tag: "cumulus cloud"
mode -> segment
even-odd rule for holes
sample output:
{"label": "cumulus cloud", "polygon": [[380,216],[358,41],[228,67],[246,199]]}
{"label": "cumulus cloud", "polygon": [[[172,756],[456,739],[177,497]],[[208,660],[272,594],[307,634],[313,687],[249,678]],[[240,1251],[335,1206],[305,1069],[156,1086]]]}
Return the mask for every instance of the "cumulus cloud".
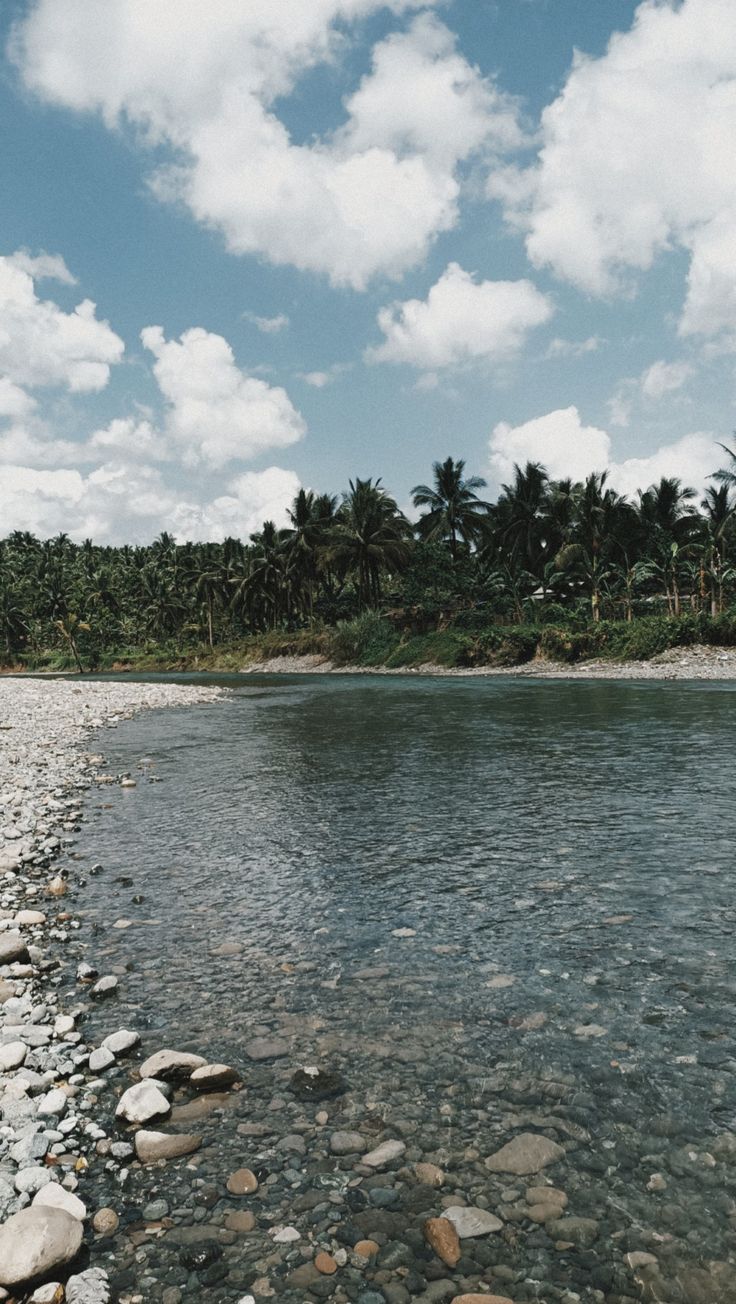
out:
{"label": "cumulus cloud", "polygon": [[26,267],[28,262],[23,255],[19,264],[17,256],[0,258],[0,376],[17,386],[62,386],[73,392],[100,391],[108,383],[111,366],[121,360],[125,346],[107,322],[97,318],[95,304],[86,298],[69,314],[52,301],[38,299],[36,294],[33,277]]}
{"label": "cumulus cloud", "polygon": [[280,525],[286,523],[286,510],[300,486],[296,473],[276,467],[240,475],[227,485],[227,493],[211,498],[195,493],[184,493],[172,486],[158,468],[121,461],[106,462],[85,475],[78,469],[41,469],[20,465],[5,465],[0,476],[0,517],[5,531],[29,530],[43,538],[64,531],[77,541],[90,537],[99,543],[149,542],[165,528],[181,540],[221,540],[230,533],[245,537],[270,516]]}
{"label": "cumulus cloud", "polygon": [[424,369],[447,368],[474,361],[495,362],[506,360],[521,348],[529,331],[549,320],[553,312],[552,303],[529,281],[478,281],[456,263],[451,263],[424,300],[415,299],[392,304],[378,312],[378,323],[385,337],[384,343],[366,352],[370,362],[406,363]]}
{"label": "cumulus cloud", "polygon": [[156,358],[153,370],[160,389],[168,404],[164,424],[165,435],[174,449],[178,450],[186,467],[202,463],[219,468],[230,460],[244,460],[268,449],[288,446],[301,438],[307,429],[304,420],[292,404],[285,390],[246,374],[237,367],[230,344],[221,336],[196,327],[186,331],[179,340],[166,340],[161,326],[149,326],[141,332],[141,340]]}
{"label": "cumulus cloud", "polygon": [[513,477],[514,464],[523,465],[526,461],[541,462],[554,480],[568,477],[580,481],[592,472],[609,471],[609,483],[620,492],[630,496],[656,482],[663,476],[676,476],[697,490],[702,490],[718,463],[718,450],[712,436],[705,433],[693,433],[658,448],[651,455],[620,460],[615,458],[610,437],[604,429],[584,424],[576,406],[551,412],[516,426],[503,422],[494,427],[490,440],[490,465],[492,482],[498,486]]}
{"label": "cumulus cloud", "polygon": [[630,31],[613,35],[606,52],[598,59],[577,54],[563,90],[542,115],[542,145],[537,164],[525,171],[500,169],[491,177],[489,193],[504,200],[509,218],[525,232],[529,256],[536,266],[546,266],[589,293],[606,296],[622,288],[622,274],[650,269],[658,255],[677,247],[690,255],[687,291],[680,323],[681,333],[711,335],[734,328],[736,317],[736,171],[732,165],[736,129],[736,8],[731,0],[643,0]]}
{"label": "cumulus cloud", "polygon": [[63,257],[42,252],[34,256],[26,250],[20,250],[10,256],[10,261],[16,266],[36,280],[43,279],[52,279],[71,286],[77,284],[77,280],[69,270]]}
{"label": "cumulus cloud", "polygon": [[644,396],[655,400],[682,388],[693,373],[693,367],[687,362],[668,363],[663,360],[658,360],[646,369],[641,378],[641,389]]}
{"label": "cumulus cloud", "polygon": [[132,123],[145,143],[170,146],[176,156],[152,180],[159,197],[184,203],[198,220],[222,232],[231,252],[262,254],[275,263],[327,274],[334,284],[363,288],[377,274],[397,276],[423,258],[432,240],[456,222],[460,166],[475,153],[514,148],[522,140],[515,105],[458,53],[452,33],[431,13],[418,14],[408,28],[389,35],[374,47],[372,67],[346,102],[344,123],[331,133],[307,143],[294,143],[276,111],[278,98],[288,96],[304,72],[337,55],[350,23],[388,8],[398,15],[429,6],[434,0],[280,0],[216,0],[203,24],[198,0],[106,0],[36,0],[11,40],[11,51],[27,87],[46,101],[101,115],[109,127]]}

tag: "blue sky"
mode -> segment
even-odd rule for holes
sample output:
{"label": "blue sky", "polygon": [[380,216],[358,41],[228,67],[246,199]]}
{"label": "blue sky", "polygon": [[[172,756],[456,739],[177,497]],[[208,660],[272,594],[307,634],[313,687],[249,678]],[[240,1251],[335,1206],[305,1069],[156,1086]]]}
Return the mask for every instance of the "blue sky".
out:
{"label": "blue sky", "polygon": [[667,472],[702,487],[732,426],[736,324],[736,187],[732,158],[736,110],[736,14],[729,0],[451,0],[278,0],[218,0],[204,10],[195,0],[10,0],[2,10],[0,234],[0,533],[16,527],[110,540],[145,540],[167,527],[182,537],[215,537],[254,530],[265,513],[280,520],[298,484],[338,492],[356,475],[380,475],[404,506],[434,460],[452,453],[498,486],[517,460],[542,459],[558,475],[611,467],[612,479],[627,493]]}

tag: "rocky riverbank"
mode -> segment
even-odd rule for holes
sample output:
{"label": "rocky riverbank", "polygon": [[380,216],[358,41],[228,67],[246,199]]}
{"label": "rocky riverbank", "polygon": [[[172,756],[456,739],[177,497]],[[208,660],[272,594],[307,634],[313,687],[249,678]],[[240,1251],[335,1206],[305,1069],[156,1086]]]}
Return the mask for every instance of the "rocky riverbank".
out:
{"label": "rocky riverbank", "polygon": [[539,657],[521,665],[509,667],[483,666],[468,668],[447,668],[432,664],[404,668],[364,667],[355,666],[339,667],[320,655],[287,656],[275,657],[265,661],[249,663],[242,667],[242,674],[328,674],[429,675],[460,678],[498,676],[548,678],[560,678],[574,680],[708,680],[719,681],[736,679],[736,650],[706,645],[692,645],[670,649],[645,661],[618,661],[600,658],[571,664],[555,662]]}
{"label": "rocky riverbank", "polygon": [[[119,981],[84,962],[78,966],[76,999],[62,1004],[58,989],[81,925],[66,905],[68,883],[64,860],[80,826],[84,790],[93,783],[136,787],[136,777],[104,773],[104,757],[96,751],[100,733],[141,710],[190,704],[218,697],[218,689],[164,685],[17,681],[0,682],[0,1300],[30,1299],[36,1304],[106,1304],[110,1294],[103,1253],[119,1221],[114,1208],[96,1208],[86,1192],[97,1169],[108,1168],[122,1187],[130,1160],[148,1161],[156,1151],[156,1141],[144,1155],[140,1132],[132,1142],[100,1125],[101,1102],[111,1083],[105,1075],[140,1042],[139,1032],[119,1029],[111,1015],[110,1034],[99,1047],[87,1043],[83,1029],[88,1002],[108,1000]],[[142,1086],[138,1114],[155,1090]],[[123,1121],[131,1120],[123,1104]]]}

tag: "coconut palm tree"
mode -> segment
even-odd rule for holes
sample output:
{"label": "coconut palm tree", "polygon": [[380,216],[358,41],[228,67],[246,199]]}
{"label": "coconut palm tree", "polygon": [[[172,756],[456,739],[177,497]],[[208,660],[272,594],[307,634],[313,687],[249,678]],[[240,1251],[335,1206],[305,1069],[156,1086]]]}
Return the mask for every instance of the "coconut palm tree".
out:
{"label": "coconut palm tree", "polygon": [[409,562],[411,526],[382,485],[380,479],[357,480],[351,482],[340,509],[328,549],[331,560],[339,567],[343,567],[354,577],[360,609],[377,606],[380,599],[381,577],[384,572],[401,572]]}
{"label": "coconut palm tree", "polygon": [[457,561],[458,539],[470,548],[476,544],[486,525],[490,505],[479,498],[476,490],[486,488],[486,481],[477,475],[464,479],[465,461],[448,458],[443,463],[433,462],[433,486],[422,484],[415,486],[412,491],[414,508],[424,507],[428,509],[420,519],[417,528],[420,537],[429,542],[448,542],[453,561]]}

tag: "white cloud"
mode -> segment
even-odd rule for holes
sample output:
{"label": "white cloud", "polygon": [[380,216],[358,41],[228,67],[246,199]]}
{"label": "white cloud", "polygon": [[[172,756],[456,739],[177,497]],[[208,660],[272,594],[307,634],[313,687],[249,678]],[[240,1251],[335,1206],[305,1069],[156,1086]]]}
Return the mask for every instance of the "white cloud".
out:
{"label": "white cloud", "polygon": [[40,300],[36,295],[32,275],[17,262],[17,257],[0,257],[0,374],[17,386],[62,386],[73,392],[89,392],[104,389],[109,379],[111,366],[120,361],[124,351],[123,341],[113,332],[108,323],[97,318],[95,304],[86,299],[68,314],[51,301]]}
{"label": "white cloud", "polygon": [[77,280],[69,270],[63,257],[42,252],[33,257],[27,250],[20,250],[10,256],[10,261],[16,266],[36,280],[43,279],[52,279],[67,285],[77,285]]}
{"label": "white cloud", "polygon": [[668,363],[663,360],[658,360],[646,369],[641,378],[641,389],[645,397],[656,400],[667,394],[681,389],[693,373],[693,368],[689,363],[683,362]]}
{"label": "white cloud", "polygon": [[457,263],[451,263],[430,291],[426,300],[410,300],[383,308],[378,314],[378,323],[386,338],[381,345],[368,351],[367,358],[373,362],[404,363],[426,369],[450,367],[473,361],[494,362],[506,360],[521,349],[529,331],[549,320],[553,312],[552,303],[529,281],[477,281]]}
{"label": "white cloud", "polygon": [[553,479],[568,478],[581,481],[592,472],[609,471],[609,484],[628,497],[658,481],[662,476],[676,476],[697,490],[702,490],[718,463],[718,450],[712,436],[704,433],[690,434],[657,449],[650,455],[619,460],[615,459],[609,434],[598,427],[584,425],[576,406],[551,412],[515,427],[507,423],[499,423],[493,430],[490,440],[491,479],[495,485],[510,481],[515,464],[525,465],[526,461],[542,462]]}
{"label": "white cloud", "polygon": [[16,529],[29,530],[43,538],[65,531],[77,542],[89,536],[99,543],[148,543],[165,528],[181,540],[221,540],[230,533],[245,537],[269,517],[284,525],[287,509],[300,486],[296,473],[275,467],[239,476],[227,486],[228,492],[215,498],[184,492],[173,487],[156,467],[119,462],[108,462],[84,475],[77,469],[39,469],[21,465],[4,466],[0,478],[0,515],[5,533]]}
{"label": "white cloud", "polygon": [[203,23],[199,0],[105,0],[35,0],[27,17],[16,29],[10,49],[28,87],[43,99],[80,111],[99,112],[109,127],[131,123],[145,143],[171,146],[177,161],[159,171],[153,183],[159,197],[184,203],[198,220],[221,231],[231,252],[262,254],[275,263],[328,274],[333,283],[362,289],[377,274],[396,276],[421,260],[435,236],[456,224],[460,165],[475,153],[513,147],[521,141],[515,106],[457,52],[453,35],[431,13],[421,13],[407,30],[389,35],[374,48],[372,68],[346,103],[346,121],[334,132],[309,143],[294,143],[274,110],[279,97],[288,96],[304,72],[335,56],[346,39],[345,24],[389,8],[397,14],[428,8],[432,0],[289,0],[216,0]]}
{"label": "white cloud", "polygon": [[305,373],[299,373],[299,378],[303,380],[306,384],[314,388],[320,389],[329,385],[335,377],[328,372],[324,371],[312,371]]}
{"label": "white cloud", "polygon": [[266,334],[275,334],[280,332],[288,327],[291,322],[287,314],[279,314],[272,317],[261,316],[249,311],[242,313],[242,318],[248,321],[255,325],[260,332]]}
{"label": "white cloud", "polygon": [[527,233],[527,250],[535,266],[551,266],[557,274],[593,294],[609,294],[625,287],[621,273],[648,269],[660,254],[676,247],[689,253],[691,261],[680,332],[710,335],[733,328],[736,320],[736,170],[732,164],[736,134],[736,7],[731,0],[643,0],[630,32],[614,35],[600,59],[577,54],[563,91],[542,115],[542,146],[537,165],[525,172],[502,170],[491,177],[490,193],[504,199],[510,219]]}
{"label": "white cloud", "polygon": [[301,438],[307,429],[304,420],[292,404],[285,390],[242,372],[235,363],[231,347],[222,336],[197,328],[185,331],[180,340],[166,340],[160,326],[149,326],[140,333],[143,344],[155,355],[154,373],[160,389],[168,404],[164,428],[166,437],[174,450],[178,450],[186,467],[204,464],[219,468],[229,461],[247,459],[269,449],[288,446]]}
{"label": "white cloud", "polygon": [[545,354],[546,359],[573,357],[578,358],[597,351],[600,347],[601,341],[598,336],[592,336],[580,341],[574,341],[556,337],[550,342]]}

